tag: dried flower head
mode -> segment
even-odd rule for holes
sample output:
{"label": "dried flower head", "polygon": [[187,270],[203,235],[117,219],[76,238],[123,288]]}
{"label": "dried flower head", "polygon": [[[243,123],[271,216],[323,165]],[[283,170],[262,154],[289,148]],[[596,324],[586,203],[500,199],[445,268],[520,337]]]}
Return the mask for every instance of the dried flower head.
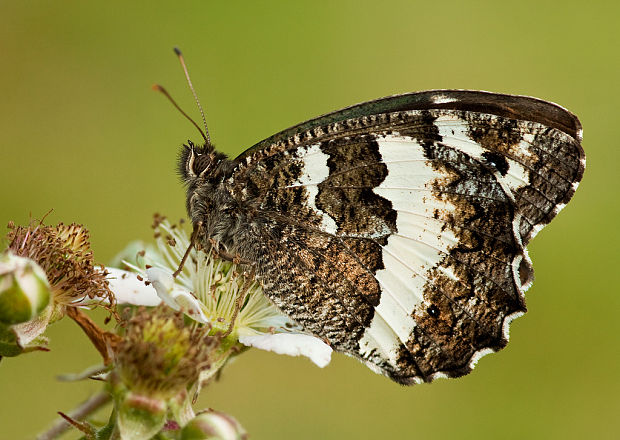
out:
{"label": "dried flower head", "polygon": [[114,297],[108,286],[105,269],[95,266],[90,248],[88,231],[82,225],[76,224],[65,225],[61,223],[56,226],[47,226],[40,223],[32,223],[27,226],[15,226],[10,222],[7,237],[9,244],[8,250],[18,256],[29,258],[37,263],[45,272],[51,287],[52,295],[56,318],[63,315],[65,307],[98,304],[103,302],[110,308],[114,306]]}
{"label": "dried flower head", "polygon": [[160,306],[150,309],[140,307],[128,321],[124,335],[115,348],[115,362],[119,377],[123,384],[134,393],[166,399],[174,396],[196,382],[201,371],[209,368],[213,355],[220,346],[220,337],[208,335],[210,329],[206,326],[197,326],[185,323],[183,314],[164,306]]}
{"label": "dried flower head", "polygon": [[164,428],[167,421],[183,426],[194,417],[189,391],[192,387],[199,388],[198,382],[202,372],[211,368],[212,363],[219,365],[222,358],[226,359],[230,354],[230,347],[222,349],[221,338],[217,336],[209,336],[210,326],[199,326],[181,313],[163,305],[150,309],[142,307],[134,310],[134,314],[125,324],[125,331],[114,346],[114,359],[115,367],[111,377],[112,389],[117,415],[117,425],[122,438],[128,438],[140,440],[150,438]]}

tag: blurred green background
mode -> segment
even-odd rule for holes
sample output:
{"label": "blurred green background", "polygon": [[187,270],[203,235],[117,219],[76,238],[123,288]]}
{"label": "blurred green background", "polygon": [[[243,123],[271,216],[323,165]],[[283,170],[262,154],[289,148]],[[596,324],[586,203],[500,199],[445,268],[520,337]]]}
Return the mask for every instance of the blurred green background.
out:
{"label": "blurred green background", "polygon": [[[184,194],[174,170],[178,146],[189,138],[199,142],[198,132],[149,86],[156,82],[163,84],[188,112],[199,117],[171,47],[181,46],[207,114],[213,140],[221,150],[234,156],[257,141],[298,122],[341,107],[390,94],[434,88],[469,88],[530,95],[560,103],[581,117],[588,167],[582,184],[570,205],[529,247],[538,278],[528,294],[529,314],[513,323],[510,344],[503,352],[484,358],[470,376],[405,389],[377,375],[354,360],[335,354],[331,365],[321,371],[306,360],[253,350],[225,369],[222,379],[205,390],[198,405],[226,411],[238,418],[255,439],[446,439],[514,438],[611,439],[620,437],[620,370],[618,262],[618,108],[620,70],[619,7],[617,2],[537,1],[502,2],[324,1],[236,2],[190,1],[164,2],[4,1],[0,2],[0,194],[0,225],[11,219],[21,224],[54,208],[46,222],[80,222],[90,229],[96,260],[106,262],[131,239],[150,239],[151,215],[157,210],[174,219],[184,216]],[[66,320],[50,328],[51,350],[0,362],[0,439],[27,439],[48,426],[58,410],[67,411],[98,388],[98,383],[58,383],[56,374],[80,371],[98,361],[96,353],[72,322]]]}

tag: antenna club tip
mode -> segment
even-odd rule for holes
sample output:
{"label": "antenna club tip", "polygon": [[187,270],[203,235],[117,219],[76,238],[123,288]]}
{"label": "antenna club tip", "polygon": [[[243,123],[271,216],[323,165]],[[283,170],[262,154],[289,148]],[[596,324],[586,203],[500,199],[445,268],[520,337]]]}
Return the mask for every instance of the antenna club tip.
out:
{"label": "antenna club tip", "polygon": [[157,91],[162,91],[163,87],[161,85],[157,84],[153,84],[151,87],[152,90]]}
{"label": "antenna club tip", "polygon": [[177,47],[175,46],[173,49],[173,50],[177,56],[182,56],[182,54],[181,50]]}

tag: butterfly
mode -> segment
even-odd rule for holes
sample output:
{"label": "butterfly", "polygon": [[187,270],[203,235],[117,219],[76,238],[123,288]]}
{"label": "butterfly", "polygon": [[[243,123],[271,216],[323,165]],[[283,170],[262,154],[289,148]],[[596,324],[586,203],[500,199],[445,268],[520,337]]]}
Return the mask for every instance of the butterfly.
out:
{"label": "butterfly", "polygon": [[556,104],[534,98],[467,90],[434,90],[393,96],[359,104],[303,122],[261,141],[232,160],[214,149],[207,136],[203,145],[183,145],[177,166],[186,188],[186,209],[194,227],[193,239],[253,268],[266,296],[296,323],[340,352],[357,358],[373,370],[401,384],[425,383],[439,377],[456,377],[469,373],[481,356],[506,346],[510,321],[526,312],[524,293],[533,281],[533,270],[526,248],[530,240],[555,217],[574,195],[585,168],[581,125],[576,116]]}

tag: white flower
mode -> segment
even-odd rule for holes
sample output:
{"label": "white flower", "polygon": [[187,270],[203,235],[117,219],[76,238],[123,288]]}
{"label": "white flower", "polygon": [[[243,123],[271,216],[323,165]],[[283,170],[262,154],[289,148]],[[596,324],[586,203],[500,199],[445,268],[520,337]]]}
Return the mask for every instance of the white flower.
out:
{"label": "white flower", "polygon": [[[189,238],[186,232],[180,228],[170,224],[167,220],[156,217],[154,225],[157,247],[147,246],[133,258],[125,253],[121,253],[123,263],[134,272],[107,268],[111,274],[110,285],[118,303],[153,306],[158,303],[155,295],[174,310],[181,310],[188,316],[199,323],[212,325],[214,332],[226,333],[231,330],[230,335],[244,345],[293,356],[304,355],[321,368],[330,362],[332,349],[321,340],[305,333],[292,321],[278,310],[263,294],[260,285],[253,280],[248,280],[233,263],[219,259],[201,250],[192,250],[181,272],[176,278],[172,277],[189,245]],[[251,283],[246,289],[244,304],[235,316],[238,298],[247,282]],[[137,245],[133,244],[129,248],[135,250]],[[149,279],[146,286],[143,279]]]}

